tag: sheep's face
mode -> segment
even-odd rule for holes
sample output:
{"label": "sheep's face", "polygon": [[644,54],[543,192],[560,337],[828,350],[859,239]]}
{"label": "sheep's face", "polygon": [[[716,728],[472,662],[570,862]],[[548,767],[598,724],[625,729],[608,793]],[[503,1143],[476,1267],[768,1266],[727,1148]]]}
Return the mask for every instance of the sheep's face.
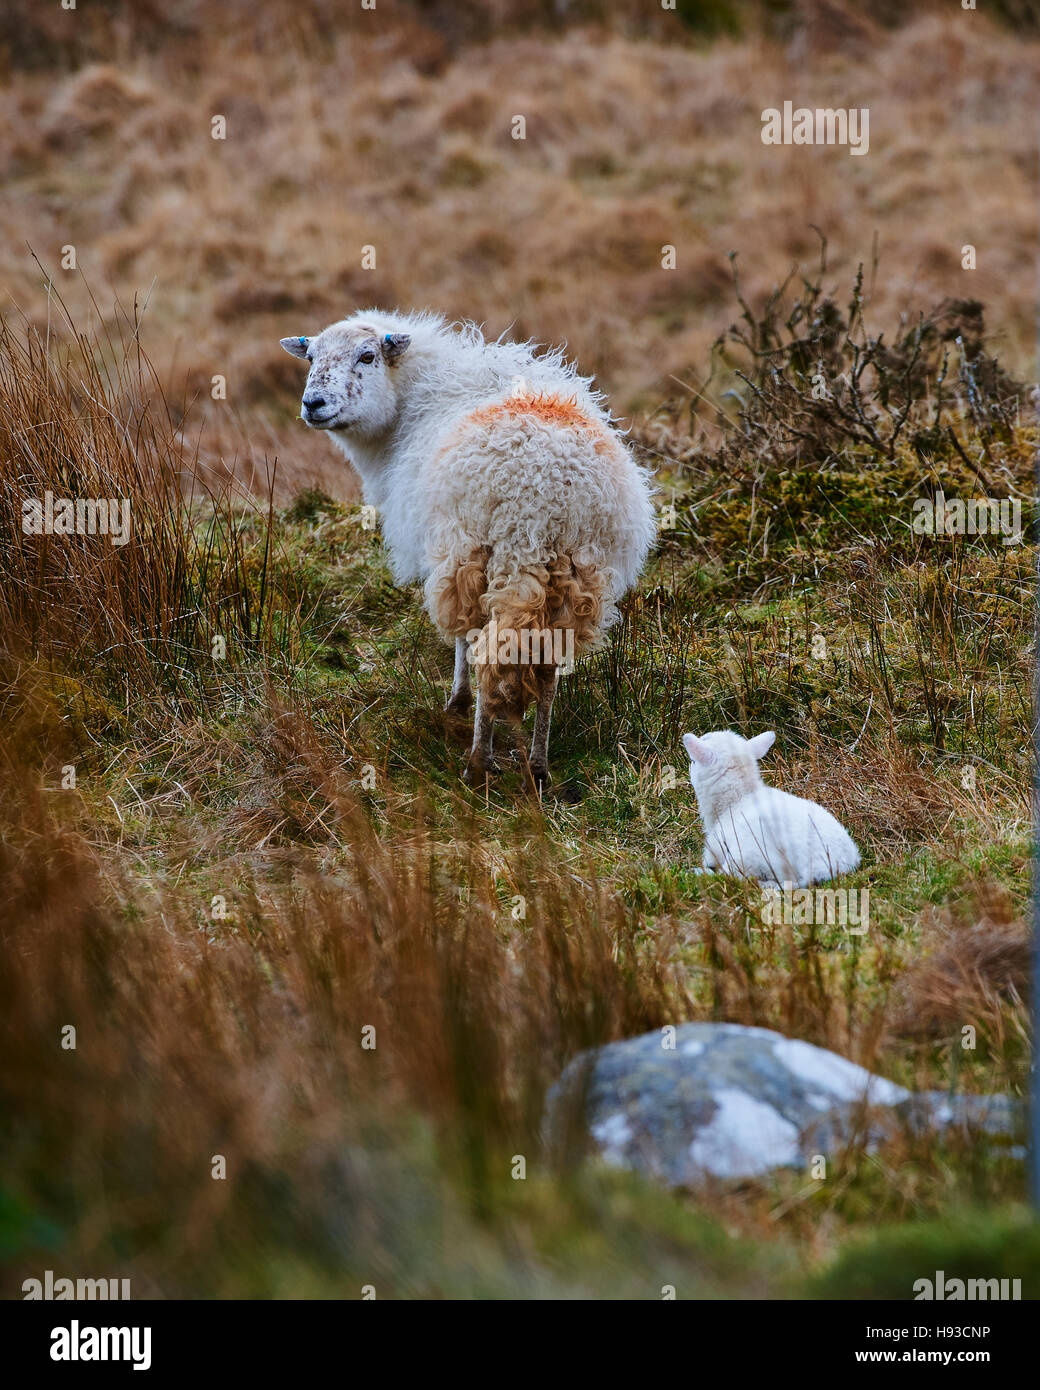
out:
{"label": "sheep's face", "polygon": [[302,399],[301,418],[312,428],[348,432],[366,436],[379,435],[392,425],[398,410],[397,366],[411,339],[406,334],[382,333],[370,326],[349,321],[334,324],[314,337],[284,338],[280,344],[288,353],[311,363]]}

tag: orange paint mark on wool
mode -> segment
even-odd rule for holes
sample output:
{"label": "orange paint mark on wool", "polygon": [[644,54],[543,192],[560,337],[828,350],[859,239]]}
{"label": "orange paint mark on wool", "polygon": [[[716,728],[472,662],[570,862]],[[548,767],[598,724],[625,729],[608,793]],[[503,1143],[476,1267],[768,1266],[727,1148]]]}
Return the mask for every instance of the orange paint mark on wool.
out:
{"label": "orange paint mark on wool", "polygon": [[574,400],[551,395],[522,392],[512,396],[501,402],[479,408],[468,415],[465,424],[490,425],[509,419],[532,419],[544,424],[563,427],[576,427],[599,433],[603,426],[587,414]]}

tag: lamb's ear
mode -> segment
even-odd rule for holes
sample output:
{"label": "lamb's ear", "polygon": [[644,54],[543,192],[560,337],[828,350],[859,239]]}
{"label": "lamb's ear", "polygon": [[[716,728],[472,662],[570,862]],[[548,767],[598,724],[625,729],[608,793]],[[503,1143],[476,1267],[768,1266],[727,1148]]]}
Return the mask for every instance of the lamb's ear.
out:
{"label": "lamb's ear", "polygon": [[756,761],[760,759],[771,749],[776,737],[775,732],[769,731],[756,736],[749,741],[749,748]]}
{"label": "lamb's ear", "polygon": [[280,346],[287,352],[297,358],[306,359],[310,339],[306,337],[288,337],[280,340]]}
{"label": "lamb's ear", "polygon": [[683,744],[692,761],[696,761],[706,766],[715,761],[715,755],[709,747],[691,733],[683,734]]}
{"label": "lamb's ear", "polygon": [[411,335],[400,333],[386,333],[381,344],[383,355],[388,365],[393,366],[398,362],[411,342]]}

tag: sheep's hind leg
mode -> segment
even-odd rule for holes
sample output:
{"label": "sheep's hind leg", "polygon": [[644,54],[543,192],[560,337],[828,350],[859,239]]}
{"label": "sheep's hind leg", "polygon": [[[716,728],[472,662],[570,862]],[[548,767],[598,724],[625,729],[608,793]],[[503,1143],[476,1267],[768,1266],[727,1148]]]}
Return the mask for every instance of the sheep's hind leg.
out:
{"label": "sheep's hind leg", "polygon": [[455,646],[455,660],[452,691],[445,707],[445,713],[461,716],[468,715],[472,701],[469,664],[467,657],[467,643],[465,638],[458,637]]}
{"label": "sheep's hind leg", "polygon": [[539,668],[538,675],[538,692],[530,760],[530,768],[536,787],[549,781],[548,758],[548,746],[552,707],[557,687],[558,667]]}
{"label": "sheep's hind leg", "polygon": [[498,766],[493,757],[492,744],[494,716],[478,683],[475,712],[473,745],[463,777],[465,782],[472,786],[479,785],[486,775],[499,771]]}

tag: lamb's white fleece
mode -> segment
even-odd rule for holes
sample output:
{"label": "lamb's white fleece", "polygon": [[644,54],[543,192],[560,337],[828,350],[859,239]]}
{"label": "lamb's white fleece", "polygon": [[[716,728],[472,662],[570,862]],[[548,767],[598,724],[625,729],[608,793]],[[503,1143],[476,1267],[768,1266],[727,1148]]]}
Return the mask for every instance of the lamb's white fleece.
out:
{"label": "lamb's white fleece", "polygon": [[775,740],[771,731],[747,740],[727,729],[698,737],[687,733],[682,740],[690,757],[690,779],[696,794],[705,833],[703,868],[758,879],[762,884],[805,887],[855,869],[860,864],[859,850],[834,815],[818,804],[764,784],[756,764]]}

